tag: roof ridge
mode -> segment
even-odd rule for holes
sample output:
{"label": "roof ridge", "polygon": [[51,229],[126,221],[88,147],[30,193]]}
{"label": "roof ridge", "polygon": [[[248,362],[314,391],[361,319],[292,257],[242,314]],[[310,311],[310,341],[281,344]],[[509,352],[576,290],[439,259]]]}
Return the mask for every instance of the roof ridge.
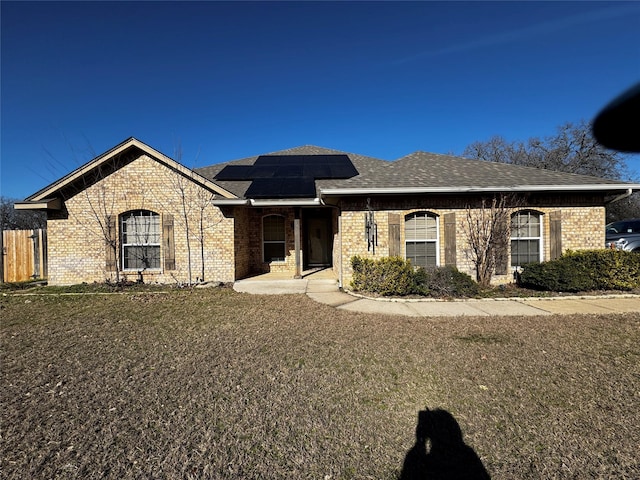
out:
{"label": "roof ridge", "polygon": [[623,182],[622,180],[599,177],[595,175],[590,175],[551,169],[528,165],[524,165],[513,163],[500,162],[489,160],[452,155],[435,153],[418,150],[407,155],[393,162],[394,164],[400,160],[405,159],[422,154],[432,156],[437,156],[446,157],[453,160],[468,162],[480,162],[480,164],[487,164],[501,168],[507,168],[512,171],[515,169],[523,171],[526,170],[530,172],[536,171],[537,173],[544,172],[543,175],[549,174],[553,175],[572,176],[578,178],[586,178],[604,180],[618,181]]}

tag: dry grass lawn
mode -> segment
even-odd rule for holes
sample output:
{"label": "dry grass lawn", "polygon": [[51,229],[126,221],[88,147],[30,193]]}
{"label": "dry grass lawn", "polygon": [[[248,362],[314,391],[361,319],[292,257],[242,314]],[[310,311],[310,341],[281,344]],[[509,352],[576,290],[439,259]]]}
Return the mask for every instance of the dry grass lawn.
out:
{"label": "dry grass lawn", "polygon": [[446,409],[457,419],[467,444],[474,449],[493,478],[517,479],[588,478],[640,479],[640,315],[420,319],[344,312],[316,303],[305,296],[253,296],[226,289],[67,296],[5,296],[1,298],[1,476],[6,479],[138,479],[310,478],[317,479],[395,479],[413,442],[418,411],[425,407]]}

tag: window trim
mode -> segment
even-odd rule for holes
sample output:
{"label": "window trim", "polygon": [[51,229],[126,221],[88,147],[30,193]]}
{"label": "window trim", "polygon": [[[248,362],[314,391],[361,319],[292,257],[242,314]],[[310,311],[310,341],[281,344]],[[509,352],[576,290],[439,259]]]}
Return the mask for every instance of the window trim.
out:
{"label": "window trim", "polygon": [[[410,242],[435,243],[435,258],[436,262],[434,266],[438,267],[441,265],[440,256],[440,215],[428,210],[418,210],[404,215],[403,231],[404,239],[404,256],[405,260],[412,260],[412,264],[415,268],[420,266],[413,264],[413,260],[407,257],[407,243]],[[420,214],[424,214],[424,216],[435,218],[436,230],[435,239],[417,239],[407,240],[406,229],[406,223],[409,218]]]}
{"label": "window trim", "polygon": [[[516,269],[521,267],[524,265],[514,265],[511,245],[514,240],[538,240],[538,263],[542,263],[544,260],[544,233],[543,229],[544,221],[544,214],[539,211],[531,209],[522,209],[524,210],[519,210],[513,213],[510,218],[510,227],[509,250],[509,264],[512,269]],[[533,215],[537,216],[539,224],[539,236],[514,236],[512,227],[513,223],[513,220],[516,216],[527,213],[529,216]]]}
{"label": "window trim", "polygon": [[[272,264],[272,263],[281,264],[286,262],[286,242],[287,238],[286,225],[286,219],[285,215],[279,214],[268,214],[263,216],[261,222],[261,233],[262,261],[263,263]],[[265,226],[264,222],[267,217],[277,217],[282,219],[283,236],[283,240],[265,240]],[[265,244],[282,244],[283,248],[283,255],[282,259],[274,260],[267,260],[265,254]]]}
{"label": "window trim", "polygon": [[[130,272],[151,271],[158,272],[162,271],[162,227],[160,214],[154,211],[145,209],[138,209],[136,210],[130,210],[119,215],[120,252],[121,258],[118,266],[122,272]],[[124,231],[125,219],[133,217],[139,216],[141,218],[146,217],[156,219],[157,225],[157,232],[153,233],[150,232],[149,235],[157,235],[158,242],[128,243],[124,242],[125,235]],[[157,254],[158,266],[147,267],[143,268],[137,268],[125,267],[126,255],[126,249],[133,247],[144,247],[157,248]]]}

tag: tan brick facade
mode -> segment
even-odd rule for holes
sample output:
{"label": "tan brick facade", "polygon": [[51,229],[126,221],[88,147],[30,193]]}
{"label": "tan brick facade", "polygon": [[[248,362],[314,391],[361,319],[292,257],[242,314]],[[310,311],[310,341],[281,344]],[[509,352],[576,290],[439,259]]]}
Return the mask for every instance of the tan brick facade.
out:
{"label": "tan brick facade", "polygon": [[[49,281],[52,286],[115,280],[115,271],[109,267],[108,249],[103,231],[111,217],[116,233],[120,234],[119,216],[129,211],[146,210],[158,214],[164,227],[172,226],[173,250],[164,239],[160,247],[161,267],[142,271],[144,282],[183,283],[189,281],[189,264],[191,268],[191,280],[230,282],[256,273],[283,272],[295,273],[295,211],[293,207],[254,208],[242,206],[217,208],[211,204],[212,192],[166,165],[146,155],[142,154],[90,185],[83,186],[76,195],[68,195],[62,212],[50,214],[48,224],[49,250]],[[330,220],[332,240],[332,265],[343,286],[348,287],[352,276],[350,261],[354,255],[375,258],[387,257],[390,252],[390,218],[399,226],[399,237],[394,241],[400,255],[405,257],[404,218],[414,212],[429,212],[438,218],[438,259],[441,266],[454,257],[457,269],[474,276],[473,265],[469,257],[465,224],[467,212],[477,207],[480,197],[444,195],[414,196],[381,196],[370,200],[377,226],[377,244],[374,252],[367,249],[364,228],[367,203],[365,198],[341,198],[339,208],[331,208]],[[601,248],[604,243],[604,200],[600,195],[588,196],[573,194],[540,194],[528,196],[521,209],[534,210],[542,216],[542,260],[550,259],[552,239],[561,250]],[[267,263],[263,261],[262,221],[268,214],[284,217],[285,233],[285,261]],[[301,223],[301,265],[305,264],[305,218],[321,215],[328,209],[302,209],[298,210]],[[130,280],[138,279],[138,271],[123,271],[121,259],[117,258],[121,276]],[[560,220],[561,227],[552,238],[551,216]],[[511,282],[512,275],[494,276],[494,283]],[[455,231],[455,243],[446,237]],[[448,229],[444,228],[445,215],[448,220]],[[200,233],[205,247],[201,251]],[[169,249],[172,259],[167,261]]]}
{"label": "tan brick facade", "polygon": [[[389,222],[390,214],[399,215],[401,220],[400,237],[401,256],[405,256],[404,220],[405,216],[414,212],[428,212],[438,217],[438,255],[439,265],[445,265],[445,242],[443,220],[445,214],[455,213],[456,259],[455,267],[475,278],[474,268],[468,253],[468,240],[465,229],[469,198],[461,198],[450,197],[446,199],[441,198],[399,199],[378,200],[373,206],[378,235],[377,245],[374,253],[368,249],[364,231],[365,200],[361,199],[343,201],[340,221],[341,229],[338,243],[340,250],[339,255],[342,259],[342,282],[344,287],[348,288],[352,278],[350,259],[355,255],[378,259],[389,255]],[[573,199],[559,196],[555,198],[548,196],[544,201],[526,203],[517,210],[532,210],[542,215],[542,260],[550,260],[550,213],[557,212],[561,217],[561,251],[603,248],[604,242],[605,208],[597,205],[602,199]],[[507,275],[495,275],[492,281],[497,284],[512,282],[512,274],[510,270]],[[420,208],[412,208],[412,203],[420,205]],[[574,202],[581,206],[570,206]]]}
{"label": "tan brick facade", "polygon": [[[108,217],[116,219],[125,212],[136,210],[148,210],[159,214],[162,222],[170,215],[173,219],[173,232],[175,243],[175,269],[169,271],[162,260],[160,269],[141,272],[145,282],[172,283],[189,281],[189,253],[187,247],[187,224],[190,230],[189,237],[192,282],[202,276],[202,261],[200,236],[201,226],[204,239],[204,280],[230,282],[234,280],[234,218],[225,215],[217,208],[208,203],[211,193],[183,176],[145,155],[141,156],[65,201],[66,214],[50,214],[48,224],[49,246],[49,283],[53,285],[66,285],[87,282],[115,281],[115,273],[107,267],[107,249],[105,236],[102,232]],[[121,276],[134,281],[139,274],[135,271],[123,271],[120,264]],[[161,256],[163,260],[166,246],[161,245]],[[183,209],[182,195],[183,191],[186,199]],[[119,235],[119,221],[115,221]]]}

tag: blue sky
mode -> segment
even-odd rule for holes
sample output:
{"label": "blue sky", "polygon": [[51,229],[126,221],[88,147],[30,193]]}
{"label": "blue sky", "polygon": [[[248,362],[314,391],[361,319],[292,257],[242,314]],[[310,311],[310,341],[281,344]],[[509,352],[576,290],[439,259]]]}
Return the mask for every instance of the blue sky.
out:
{"label": "blue sky", "polygon": [[[512,141],[550,135],[564,122],[592,119],[605,104],[640,79],[640,3],[632,2],[317,2],[196,2],[192,3],[152,2],[1,2],[1,195],[22,199],[132,135],[175,159],[180,151],[182,164],[196,167],[307,144],[317,145],[392,160],[417,150],[460,154],[469,143],[499,134]],[[640,178],[640,154],[629,158],[629,167]]]}

